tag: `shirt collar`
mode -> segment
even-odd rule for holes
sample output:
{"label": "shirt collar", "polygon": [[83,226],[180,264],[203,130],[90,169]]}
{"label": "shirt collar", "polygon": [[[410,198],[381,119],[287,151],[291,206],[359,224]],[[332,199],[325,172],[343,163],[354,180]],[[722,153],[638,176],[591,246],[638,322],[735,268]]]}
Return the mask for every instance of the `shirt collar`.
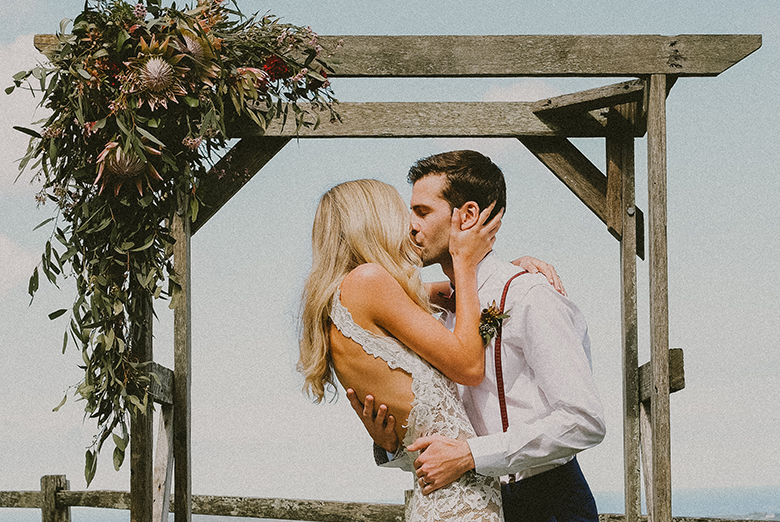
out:
{"label": "shirt collar", "polygon": [[487,256],[477,265],[477,282],[478,290],[481,290],[484,285],[496,272],[500,267],[502,263],[498,256],[492,251],[487,254]]}
{"label": "shirt collar", "polygon": [[[477,276],[477,282],[478,290],[481,290],[484,285],[499,268],[501,265],[501,261],[495,253],[491,250],[478,265],[476,270]],[[455,288],[451,280],[449,285],[451,291],[450,298],[454,294]]]}

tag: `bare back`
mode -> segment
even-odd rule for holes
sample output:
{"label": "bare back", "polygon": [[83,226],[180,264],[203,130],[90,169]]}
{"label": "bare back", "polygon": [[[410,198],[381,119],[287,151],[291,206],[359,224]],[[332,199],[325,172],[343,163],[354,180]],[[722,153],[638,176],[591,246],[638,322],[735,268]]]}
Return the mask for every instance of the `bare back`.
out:
{"label": "bare back", "polygon": [[331,324],[330,339],[332,363],[339,381],[345,389],[351,388],[361,397],[371,394],[376,398],[376,404],[385,404],[388,408],[388,412],[401,422],[396,423],[395,429],[399,439],[403,441],[406,431],[407,421],[414,398],[412,391],[412,376],[401,368],[391,369],[383,359],[368,354],[361,345],[343,335],[336,326]]}

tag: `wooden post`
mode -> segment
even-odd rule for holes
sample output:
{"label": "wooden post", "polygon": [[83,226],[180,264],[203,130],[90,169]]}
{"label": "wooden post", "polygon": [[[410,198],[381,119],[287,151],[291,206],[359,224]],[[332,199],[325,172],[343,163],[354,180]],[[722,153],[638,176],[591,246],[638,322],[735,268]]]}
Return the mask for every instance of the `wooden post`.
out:
{"label": "wooden post", "polygon": [[62,490],[69,490],[69,483],[64,475],[50,475],[41,477],[41,500],[42,522],[71,522],[71,511],[69,506],[62,506],[57,500],[57,493]]}
{"label": "wooden post", "polygon": [[641,514],[641,471],[640,460],[638,348],[637,320],[637,211],[635,203],[634,139],[630,131],[630,125],[626,118],[632,118],[631,112],[637,108],[635,103],[610,108],[608,119],[608,130],[606,142],[608,187],[616,187],[607,194],[615,192],[614,198],[608,198],[614,228],[620,227],[621,244],[621,288],[623,396],[624,505],[627,522],[639,522]]}
{"label": "wooden post", "polygon": [[671,522],[671,469],[669,389],[669,360],[667,239],[666,148],[666,108],[667,76],[655,74],[650,77],[650,83],[647,112],[648,122],[648,160],[649,252],[651,364],[653,371],[653,394],[651,398],[650,419],[652,430],[652,508],[653,522]]}
{"label": "wooden post", "polygon": [[192,517],[191,439],[191,293],[190,274],[191,252],[191,221],[187,211],[189,202],[183,201],[180,210],[174,217],[172,223],[172,234],[176,241],[174,248],[174,266],[177,279],[180,286],[174,310],[174,395],[173,446],[174,468],[174,500],[175,522],[190,522]]}
{"label": "wooden post", "polygon": [[159,419],[158,437],[155,457],[154,478],[153,522],[167,522],[170,508],[170,499],[173,462],[173,453],[172,449],[173,439],[173,406],[169,404],[162,404]]}
{"label": "wooden post", "polygon": [[[153,403],[150,399],[145,413],[137,412],[131,418],[130,462],[131,522],[151,522],[152,518],[153,480],[153,417],[152,413]],[[133,324],[131,328],[133,357],[142,362],[153,361],[152,329],[153,313],[152,296],[139,299],[132,305],[140,308],[144,319],[140,324]]]}

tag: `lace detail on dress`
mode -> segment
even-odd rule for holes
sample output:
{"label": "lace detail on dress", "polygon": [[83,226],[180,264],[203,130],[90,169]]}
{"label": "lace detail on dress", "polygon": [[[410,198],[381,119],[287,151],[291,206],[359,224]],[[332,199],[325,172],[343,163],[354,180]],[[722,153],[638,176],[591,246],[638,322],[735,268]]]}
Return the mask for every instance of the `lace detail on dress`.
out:
{"label": "lace detail on dress", "polygon": [[[349,311],[340,303],[340,291],[337,291],[333,299],[330,318],[341,333],[363,347],[365,352],[386,362],[391,369],[401,368],[412,376],[412,391],[415,397],[406,426],[407,431],[403,442],[404,448],[422,436],[440,434],[455,439],[466,439],[476,436],[458,396],[456,385],[414,352],[392,337],[380,336],[364,329],[355,323]],[[449,520],[481,522],[502,520],[500,488],[497,478],[478,475],[472,470],[450,485],[426,496],[422,495],[418,481],[414,480],[413,496],[407,507],[406,522]]]}

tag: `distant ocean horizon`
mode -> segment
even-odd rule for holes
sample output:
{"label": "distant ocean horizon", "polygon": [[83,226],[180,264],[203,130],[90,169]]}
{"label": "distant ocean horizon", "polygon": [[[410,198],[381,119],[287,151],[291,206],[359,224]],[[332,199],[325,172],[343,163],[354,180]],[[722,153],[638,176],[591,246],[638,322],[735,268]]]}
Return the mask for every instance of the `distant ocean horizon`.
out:
{"label": "distant ocean horizon", "polygon": [[[672,494],[672,507],[673,517],[692,517],[780,521],[780,486],[752,488],[713,488],[675,489]],[[91,508],[72,508],[72,522],[129,522],[129,511]],[[598,507],[599,513],[623,513],[623,492],[594,492]],[[41,522],[41,510],[35,509],[0,508],[0,522]],[[193,521],[202,522],[247,522],[261,520],[249,518],[193,515]]]}

